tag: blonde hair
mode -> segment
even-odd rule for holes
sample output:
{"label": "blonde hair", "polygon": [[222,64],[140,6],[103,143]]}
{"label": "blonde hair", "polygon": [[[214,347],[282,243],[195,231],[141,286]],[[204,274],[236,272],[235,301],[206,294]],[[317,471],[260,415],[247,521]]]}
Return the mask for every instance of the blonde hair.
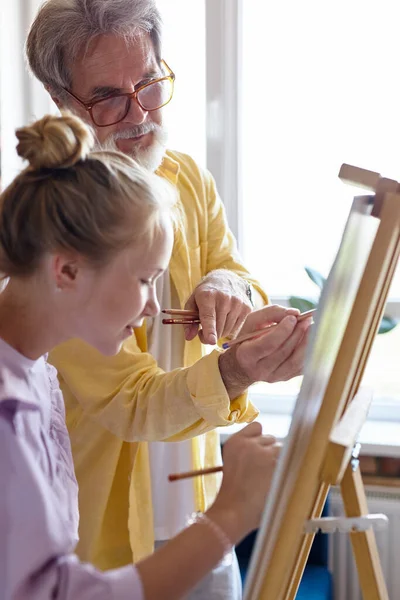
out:
{"label": "blonde hair", "polygon": [[98,267],[108,262],[114,254],[136,241],[142,243],[145,236],[149,239],[160,224],[162,212],[170,213],[174,200],[172,189],[166,181],[139,166],[133,159],[117,151],[92,151],[94,139],[90,129],[77,117],[67,113],[60,116],[46,116],[31,125],[17,130],[16,134],[19,141],[17,148],[18,154],[29,161],[29,166],[15,178],[0,196],[0,272],[5,276],[26,276],[32,274],[39,266],[46,253],[59,250],[73,250],[84,256],[93,267]]}

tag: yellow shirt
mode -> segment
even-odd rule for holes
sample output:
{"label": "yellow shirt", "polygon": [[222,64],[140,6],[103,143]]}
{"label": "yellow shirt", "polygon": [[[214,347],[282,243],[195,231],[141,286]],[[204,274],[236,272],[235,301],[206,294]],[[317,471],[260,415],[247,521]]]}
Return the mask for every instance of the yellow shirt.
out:
{"label": "yellow shirt", "polygon": [[[161,370],[147,350],[146,325],[125,341],[119,355],[107,358],[82,341],[72,340],[58,347],[50,353],[49,360],[57,367],[65,401],[67,424],[70,434],[76,474],[79,483],[80,539],[77,549],[79,556],[102,569],[115,568],[139,560],[153,551],[153,529],[149,463],[146,441],[175,441],[192,438],[193,469],[213,466],[220,463],[219,437],[214,428],[238,422],[251,422],[258,414],[245,395],[230,402],[218,370],[218,350],[204,356],[204,348],[197,337],[190,342],[185,342],[184,367],[167,373]],[[217,194],[213,178],[186,155],[168,151],[157,173],[175,185],[178,192],[179,223],[175,234],[174,247],[169,269],[182,307],[202,277],[209,272],[219,268],[232,270],[253,284],[267,302],[265,295],[240,262],[234,238],[228,228],[223,205]],[[214,499],[221,479],[217,475],[194,479],[197,510],[205,510]]]}

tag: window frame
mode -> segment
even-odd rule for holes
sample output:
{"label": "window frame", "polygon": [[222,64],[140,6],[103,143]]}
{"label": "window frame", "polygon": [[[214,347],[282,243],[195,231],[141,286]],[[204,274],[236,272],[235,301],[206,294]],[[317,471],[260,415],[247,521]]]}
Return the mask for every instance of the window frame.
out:
{"label": "window frame", "polygon": [[[206,29],[207,117],[207,166],[215,178],[219,192],[224,203],[229,224],[237,240],[239,251],[243,251],[244,239],[241,217],[244,201],[240,162],[241,139],[240,141],[241,124],[240,120],[243,104],[241,91],[242,55],[243,45],[241,28],[243,5],[243,0],[206,0]],[[262,413],[277,414],[291,414],[295,403],[295,396],[283,396],[272,393],[267,395],[250,388],[250,397]],[[400,421],[400,403],[395,400],[376,398],[372,405],[368,419],[374,421]],[[386,305],[385,314],[400,319],[400,299],[391,298]],[[271,296],[271,302],[288,305],[288,297]]]}
{"label": "window frame", "polygon": [[240,165],[240,119],[242,103],[242,97],[240,84],[242,67],[242,45],[241,28],[243,0],[205,0],[206,18],[206,136],[206,158],[207,166],[216,181],[219,192],[224,203],[229,225],[238,243],[239,251],[243,238],[240,218],[243,198]]}

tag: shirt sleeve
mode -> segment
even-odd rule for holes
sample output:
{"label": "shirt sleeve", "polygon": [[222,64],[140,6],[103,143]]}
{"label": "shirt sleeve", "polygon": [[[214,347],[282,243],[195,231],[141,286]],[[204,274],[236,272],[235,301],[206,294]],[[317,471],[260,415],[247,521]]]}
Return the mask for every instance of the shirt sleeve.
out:
{"label": "shirt sleeve", "polygon": [[134,336],[130,336],[116,356],[107,357],[80,340],[71,340],[55,348],[49,356],[59,374],[62,388],[67,404],[69,392],[85,413],[116,436],[128,442],[147,441],[177,441],[205,433],[217,427],[252,421],[258,413],[245,394],[231,401],[221,378],[218,365],[219,352],[215,351],[199,360],[190,367],[164,372],[149,353],[141,351]]}
{"label": "shirt sleeve", "polygon": [[39,428],[30,426],[32,417],[5,411],[3,406],[0,410],[0,473],[2,490],[0,494],[0,573],[1,597],[7,600],[97,600],[144,600],[142,585],[137,571],[133,565],[112,571],[102,572],[87,564],[81,562],[73,552],[73,545],[63,513],[65,509],[57,498],[51,484],[51,475],[55,466],[45,435]]}

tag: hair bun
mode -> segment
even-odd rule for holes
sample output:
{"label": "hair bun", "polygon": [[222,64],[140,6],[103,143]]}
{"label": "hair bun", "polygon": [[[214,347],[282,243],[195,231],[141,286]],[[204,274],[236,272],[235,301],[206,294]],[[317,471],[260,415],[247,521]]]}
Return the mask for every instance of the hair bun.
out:
{"label": "hair bun", "polygon": [[15,132],[18,139],[17,151],[18,155],[29,161],[31,167],[35,170],[46,168],[67,168],[84,159],[93,147],[94,139],[92,132],[79,118],[69,113],[64,113],[60,116],[48,115],[28,126],[19,129]]}

